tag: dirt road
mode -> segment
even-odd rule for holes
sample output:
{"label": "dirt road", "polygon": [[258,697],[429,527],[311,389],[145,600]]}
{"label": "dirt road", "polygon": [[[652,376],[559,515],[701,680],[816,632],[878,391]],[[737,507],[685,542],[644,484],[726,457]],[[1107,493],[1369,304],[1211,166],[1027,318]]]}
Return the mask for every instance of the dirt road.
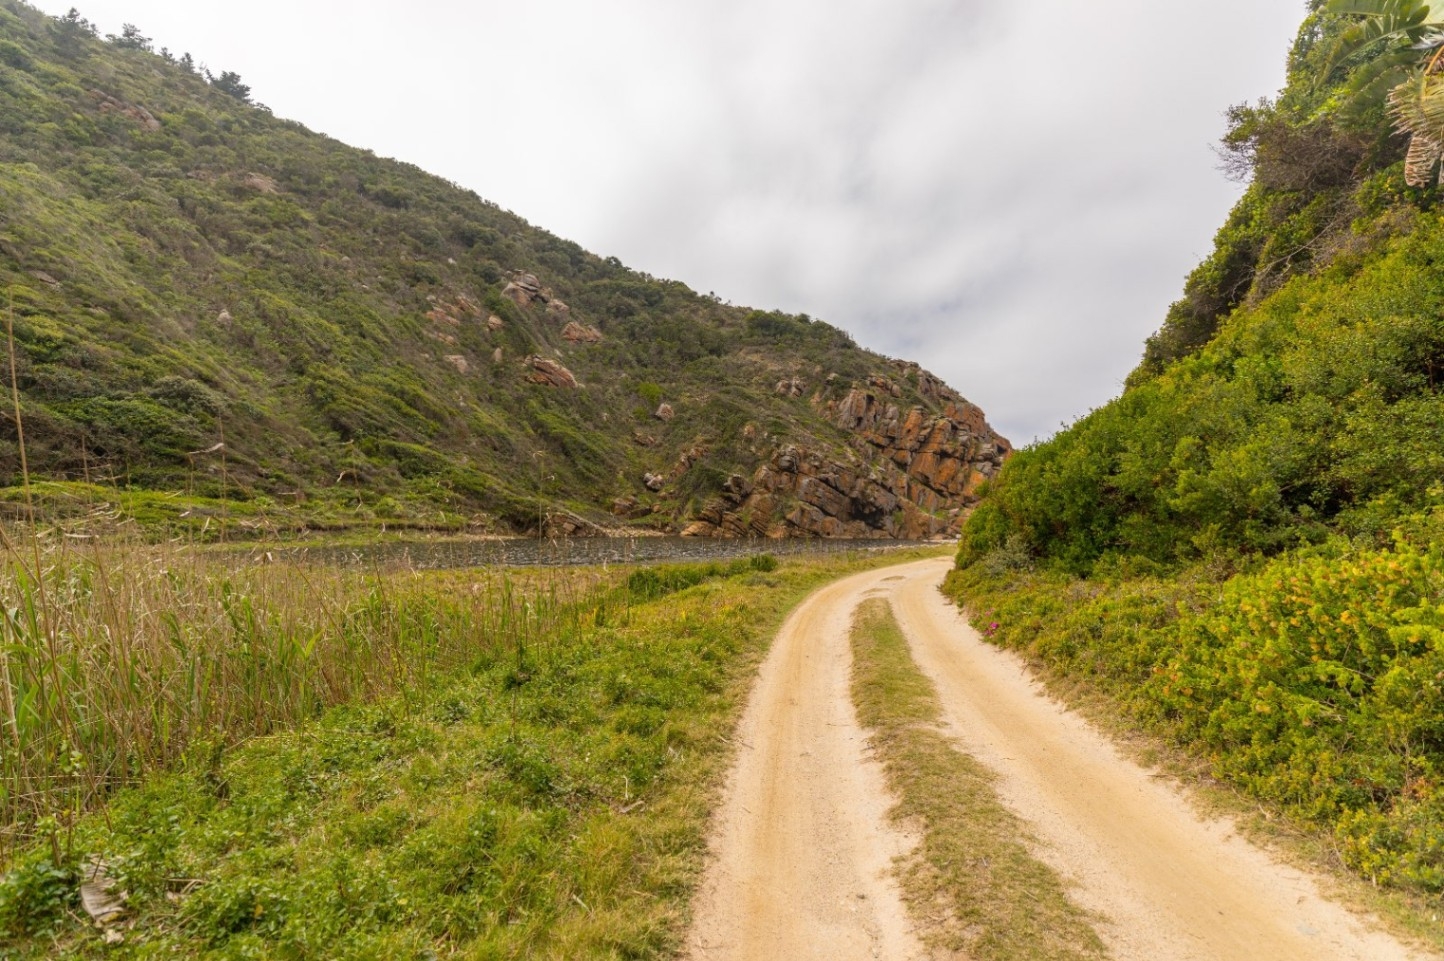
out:
{"label": "dirt road", "polygon": [[1036,853],[1073,884],[1076,901],[1100,915],[1099,931],[1118,961],[1398,961],[1419,957],[1321,897],[1314,879],[1278,863],[1234,833],[1227,821],[1201,819],[1177,790],[1122,756],[1099,732],[1040,693],[1019,660],[984,643],[936,590],[950,563],[938,559],[852,576],[813,595],[789,618],[765,663],[738,733],[742,743],[713,839],[714,860],[703,886],[687,950],[688,961],[861,961],[926,959],[890,874],[892,859],[909,845],[884,818],[889,802],[879,765],[869,759],[848,693],[851,613],[865,597],[888,596],[920,666],[937,683],[951,732],[964,750],[999,773],[999,796],[1030,825],[1039,841]]}

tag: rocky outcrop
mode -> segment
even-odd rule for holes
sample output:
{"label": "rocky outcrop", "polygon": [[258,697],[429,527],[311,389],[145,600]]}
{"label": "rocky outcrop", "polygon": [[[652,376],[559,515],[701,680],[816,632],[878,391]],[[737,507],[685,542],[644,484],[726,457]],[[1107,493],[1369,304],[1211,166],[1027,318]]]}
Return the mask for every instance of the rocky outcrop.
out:
{"label": "rocky outcrop", "polygon": [[109,95],[100,90],[92,89],[88,94],[97,103],[101,113],[116,113],[138,124],[150,132],[160,132],[163,128],[162,123],[148,110],[142,106],[124,101]]}
{"label": "rocky outcrop", "polygon": [[572,372],[557,362],[537,356],[533,356],[526,359],[526,364],[529,369],[528,380],[535,384],[565,389],[577,389],[579,384]]}
{"label": "rocky outcrop", "polygon": [[510,283],[503,289],[502,294],[521,307],[526,307],[539,300],[544,303],[549,301],[550,297],[545,294],[539,280],[534,274],[526,273],[518,273],[513,275]]}
{"label": "rocky outcrop", "polygon": [[476,302],[464,295],[459,294],[449,299],[432,296],[426,297],[430,308],[425,316],[434,323],[455,328],[462,326],[462,320],[467,317],[480,318],[483,312]]}
{"label": "rocky outcrop", "polygon": [[778,382],[776,386],[775,391],[778,395],[796,398],[804,395],[808,385],[800,378],[795,376]]}
{"label": "rocky outcrop", "polygon": [[895,402],[904,393],[896,380],[879,376],[832,402],[817,402],[830,421],[853,437],[853,449],[844,455],[830,454],[798,444],[784,444],[750,478],[734,475],[683,531],[684,536],[781,538],[798,536],[921,540],[956,534],[982,483],[995,476],[1013,448],[987,425],[982,411],[915,366],[901,370],[936,407],[911,406],[905,409]]}
{"label": "rocky outcrop", "polygon": [[560,538],[579,537],[596,537],[605,536],[606,531],[597,525],[571,512],[559,510],[553,510],[546,513],[543,528],[543,536]]}
{"label": "rocky outcrop", "polygon": [[572,343],[596,344],[601,342],[604,338],[602,333],[597,328],[580,324],[576,322],[569,322],[562,331],[562,338]]}

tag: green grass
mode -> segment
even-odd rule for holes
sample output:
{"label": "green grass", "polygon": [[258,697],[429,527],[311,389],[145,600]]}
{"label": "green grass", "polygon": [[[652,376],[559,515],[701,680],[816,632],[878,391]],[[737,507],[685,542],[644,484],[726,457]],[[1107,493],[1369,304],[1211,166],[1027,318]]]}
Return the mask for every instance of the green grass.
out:
{"label": "green grass", "polygon": [[564,642],[581,629],[580,619],[604,603],[602,577],[585,571],[523,575],[482,571],[463,576],[347,572],[205,554],[177,545],[146,545],[132,540],[75,541],[54,534],[11,545],[0,562],[0,595],[8,615],[0,623],[0,706],[7,744],[0,756],[0,829],[23,838],[58,818],[62,829],[118,788],[175,762],[202,741],[220,747],[302,723],[339,704],[423,694],[436,676],[446,676],[486,655],[509,651],[522,671],[539,646]]}
{"label": "green grass", "polygon": [[939,728],[941,710],[936,691],[914,662],[905,639],[886,601],[871,600],[858,609],[852,635],[854,657],[853,694],[862,724],[872,731],[871,742],[898,799],[891,818],[920,835],[918,848],[900,867],[904,894],[924,937],[933,946],[978,961],[1079,961],[1107,957],[1087,914],[1070,900],[1063,880],[1030,852],[1028,828],[997,799],[991,772],[960,750]]}
{"label": "green grass", "polygon": [[[421,678],[403,694],[328,709],[317,719],[228,748],[198,739],[171,769],[117,795],[103,810],[22,847],[0,886],[0,950],[11,957],[392,958],[666,958],[679,944],[704,856],[706,823],[732,750],[727,741],[758,663],[786,612],[811,589],[846,572],[892,561],[875,556],[782,562],[773,572],[739,565],[647,603],[630,603],[625,588],[617,588],[537,642],[523,665],[508,646],[476,644],[454,672]],[[75,917],[75,875],[90,858],[103,858],[130,896],[121,946],[110,946]],[[453,597],[466,576],[449,575],[416,588]]]}

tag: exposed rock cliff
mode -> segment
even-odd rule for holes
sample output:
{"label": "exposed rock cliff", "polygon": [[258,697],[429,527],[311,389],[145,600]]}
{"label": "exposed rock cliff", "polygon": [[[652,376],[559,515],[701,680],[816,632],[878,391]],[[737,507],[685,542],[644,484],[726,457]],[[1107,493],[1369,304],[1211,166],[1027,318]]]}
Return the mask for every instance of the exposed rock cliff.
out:
{"label": "exposed rock cliff", "polygon": [[823,537],[924,539],[956,534],[982,483],[995,476],[1013,447],[987,425],[982,411],[913,365],[900,365],[928,381],[926,395],[939,401],[940,409],[932,414],[919,405],[903,411],[892,399],[902,392],[886,378],[874,377],[867,387],[856,387],[839,401],[814,402],[837,427],[852,433],[854,447],[847,457],[830,456],[797,444],[782,445],[750,479],[733,474],[718,497],[709,502],[683,533],[687,536],[746,537],[818,536]]}

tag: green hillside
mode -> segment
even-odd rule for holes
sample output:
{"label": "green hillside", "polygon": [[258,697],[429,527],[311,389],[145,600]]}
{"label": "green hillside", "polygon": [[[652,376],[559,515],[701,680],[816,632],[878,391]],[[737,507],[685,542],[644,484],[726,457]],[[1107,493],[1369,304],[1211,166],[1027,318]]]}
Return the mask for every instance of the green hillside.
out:
{"label": "green hillside", "polygon": [[[105,41],[80,17],[52,19],[15,0],[0,1],[0,294],[13,302],[14,341],[29,469],[53,507],[95,496],[158,508],[145,490],[227,500],[238,515],[280,524],[389,522],[496,529],[590,530],[594,522],[678,529],[706,514],[712,531],[747,527],[764,534],[928,535],[953,527],[973,488],[1007,453],[974,408],[918,368],[859,349],[844,332],[806,317],[739,309],[584,251],[448,182],[324,137],[251,103],[246,86],[232,73],[208,82],[189,62],[153,51],[138,30]],[[894,422],[918,408],[928,423],[951,416],[956,427],[934,453],[957,463],[965,484],[937,483],[910,468],[916,451],[865,442],[838,409],[857,389],[898,408]],[[848,502],[828,512],[826,498],[801,491],[804,472],[776,469],[794,447]],[[22,465],[14,429],[0,444],[0,483],[18,484]],[[739,494],[765,468],[775,475],[765,512]],[[868,482],[880,485],[885,517],[862,509]],[[122,489],[97,492],[86,481]]]}
{"label": "green hillside", "polygon": [[1208,759],[1214,773],[1325,833],[1342,862],[1374,881],[1435,893],[1444,891],[1444,410],[1444,226],[1439,203],[1440,130],[1423,115],[1442,116],[1436,16],[1425,3],[1363,3],[1314,6],[1291,53],[1289,85],[1276,98],[1231,109],[1223,159],[1250,183],[1207,261],[1194,272],[1121,397],[1011,461],[966,527],[955,586],[989,634],[1107,690],[1136,717]]}

